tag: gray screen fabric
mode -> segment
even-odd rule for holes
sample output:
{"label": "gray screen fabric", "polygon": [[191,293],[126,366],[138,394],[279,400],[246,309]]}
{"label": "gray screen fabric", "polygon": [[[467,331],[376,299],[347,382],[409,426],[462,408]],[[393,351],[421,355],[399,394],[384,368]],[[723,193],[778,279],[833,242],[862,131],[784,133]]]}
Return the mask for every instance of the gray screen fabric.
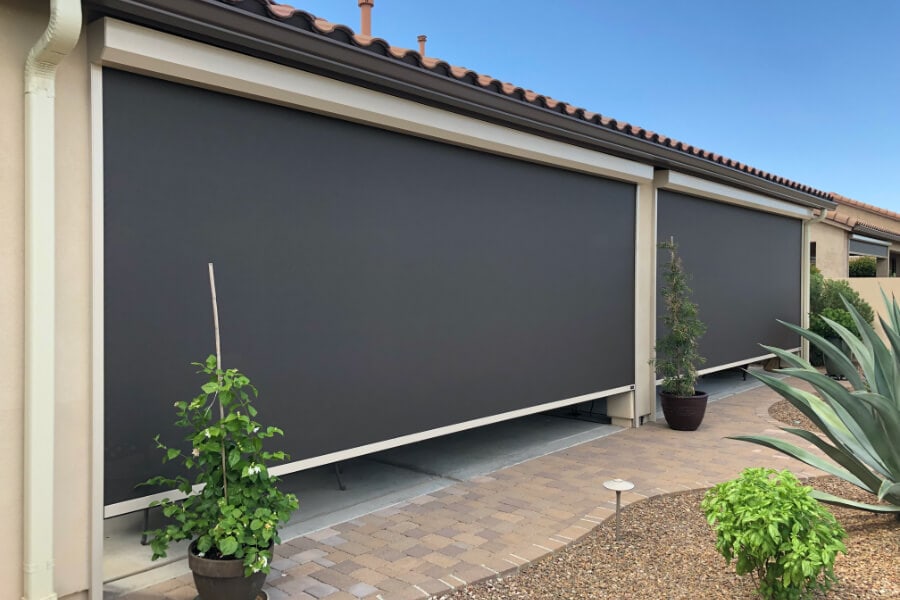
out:
{"label": "gray screen fabric", "polygon": [[[760,356],[767,353],[758,343],[787,348],[799,347],[799,337],[776,322],[776,318],[793,323],[800,323],[801,292],[802,224],[800,220],[693,197],[661,189],[658,193],[658,240],[666,240],[674,235],[686,270],[692,278],[689,284],[694,291],[693,300],[698,304],[700,317],[709,327],[701,341],[700,349],[707,362],[702,368],[711,368]],[[660,250],[658,257],[658,288],[662,285],[664,270],[668,262],[668,254]],[[664,327],[661,318],[657,321],[657,336],[663,335]],[[663,315],[664,305],[658,294],[657,313]]]}
{"label": "gray screen fabric", "polygon": [[294,461],[526,407],[633,384],[634,186],[513,160],[280,107],[108,69],[104,71],[105,343],[106,505],[153,492],[132,486],[162,468],[151,438],[178,439],[172,403],[193,396],[201,383],[188,363],[201,360],[215,350],[206,262],[215,262],[225,367],[240,367],[260,390],[260,421],[285,429],[284,446]]}
{"label": "gray screen fabric", "polygon": [[849,253],[855,255],[873,256],[881,258],[887,258],[889,253],[889,247],[862,240],[854,239],[849,239]]}

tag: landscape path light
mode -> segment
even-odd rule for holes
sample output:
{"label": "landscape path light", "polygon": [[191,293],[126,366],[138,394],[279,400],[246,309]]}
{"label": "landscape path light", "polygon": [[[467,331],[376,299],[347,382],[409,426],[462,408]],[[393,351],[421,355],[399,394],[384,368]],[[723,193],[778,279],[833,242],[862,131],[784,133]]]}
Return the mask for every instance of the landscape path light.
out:
{"label": "landscape path light", "polygon": [[616,512],[615,516],[616,524],[616,534],[615,538],[618,542],[620,538],[620,519],[621,497],[621,493],[632,489],[636,486],[631,482],[618,478],[606,481],[605,481],[603,485],[607,489],[616,491]]}

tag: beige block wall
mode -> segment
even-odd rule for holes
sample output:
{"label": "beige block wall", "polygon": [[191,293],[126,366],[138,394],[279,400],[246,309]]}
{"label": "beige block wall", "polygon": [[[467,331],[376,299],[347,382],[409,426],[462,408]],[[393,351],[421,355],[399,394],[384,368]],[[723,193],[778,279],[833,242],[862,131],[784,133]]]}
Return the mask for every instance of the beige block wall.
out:
{"label": "beige block wall", "polygon": [[894,295],[900,302],[900,278],[884,277],[874,278],[840,278],[847,281],[852,288],[860,294],[861,298],[871,305],[876,314],[874,325],[876,331],[885,343],[889,343],[879,321],[879,316],[889,321],[881,293],[882,289],[889,299]]}
{"label": "beige block wall", "polygon": [[[90,222],[89,84],[86,49],[83,38],[74,54],[63,63],[58,75],[56,99],[57,149],[57,268],[56,429],[46,435],[55,440],[55,539],[56,591],[62,597],[83,597],[88,586],[89,560],[90,409],[89,394],[90,354]],[[27,53],[46,27],[50,3],[31,0],[0,0],[0,127],[0,290],[0,422],[6,435],[0,436],[0,454],[5,460],[6,485],[0,487],[0,512],[8,517],[0,520],[0,532],[5,560],[0,561],[0,598],[21,598],[23,594],[23,533],[20,516],[23,510],[23,444],[24,246],[25,228],[23,152],[24,144],[24,64]]]}
{"label": "beige block wall", "polygon": [[849,232],[826,222],[815,223],[810,226],[810,242],[816,242],[816,265],[826,278],[834,279],[848,276],[848,242]]}

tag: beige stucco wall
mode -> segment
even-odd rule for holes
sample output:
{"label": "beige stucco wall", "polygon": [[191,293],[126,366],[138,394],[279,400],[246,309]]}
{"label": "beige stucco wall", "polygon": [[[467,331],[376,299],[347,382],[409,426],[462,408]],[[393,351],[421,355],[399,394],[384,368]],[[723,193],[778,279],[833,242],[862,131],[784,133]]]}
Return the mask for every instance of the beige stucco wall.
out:
{"label": "beige stucco wall", "polygon": [[900,301],[900,278],[883,277],[875,278],[842,278],[856,291],[860,294],[861,298],[871,305],[876,314],[874,326],[876,331],[887,344],[888,342],[878,318],[879,316],[889,320],[881,293],[882,288],[888,297],[896,296]]}
{"label": "beige stucco wall", "polygon": [[[73,56],[65,61],[59,71],[56,96],[57,152],[57,268],[56,429],[47,433],[48,439],[55,439],[55,540],[56,592],[61,596],[83,597],[88,586],[89,528],[90,405],[89,401],[90,345],[90,222],[89,85],[86,48],[83,38]],[[0,421],[5,435],[0,436],[0,454],[4,460],[5,483],[0,488],[0,532],[5,560],[0,561],[0,598],[21,598],[23,594],[23,532],[21,524],[23,505],[23,448],[24,240],[25,232],[23,152],[24,87],[23,68],[27,53],[46,27],[50,3],[31,0],[0,0],[0,127],[0,290]]]}
{"label": "beige stucco wall", "polygon": [[816,242],[816,265],[826,278],[834,278],[848,277],[848,242],[849,232],[844,229],[825,222],[811,224],[810,229],[810,242]]}

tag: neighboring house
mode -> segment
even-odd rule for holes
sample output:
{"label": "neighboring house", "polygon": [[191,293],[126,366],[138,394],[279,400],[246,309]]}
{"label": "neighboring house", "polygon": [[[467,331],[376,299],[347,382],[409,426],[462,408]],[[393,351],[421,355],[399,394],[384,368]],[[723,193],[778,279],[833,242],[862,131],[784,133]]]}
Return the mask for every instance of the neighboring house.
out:
{"label": "neighboring house", "polygon": [[810,227],[810,259],[828,279],[848,277],[849,263],[854,257],[869,256],[876,258],[877,277],[896,277],[900,252],[900,214],[834,193],[831,198],[838,204],[835,209],[826,211],[826,218]]}
{"label": "neighboring house", "polygon": [[410,51],[268,0],[112,0],[58,1],[0,0],[0,100],[5,122],[0,160],[0,289],[0,409],[6,434],[0,442],[8,476],[0,494],[5,561],[0,564],[0,598],[103,597],[103,519],[147,505],[134,485],[159,465],[151,437],[170,423],[172,402],[193,394],[196,384],[188,365],[213,349],[205,263],[215,261],[227,366],[241,367],[261,389],[265,420],[282,426],[294,461],[281,470],[300,469],[560,406],[598,399],[615,423],[636,426],[655,417],[655,375],[650,367],[657,330],[657,240],[677,238],[708,331],[701,348],[709,372],[762,359],[759,342],[795,349],[800,341],[774,320],[804,321],[808,281],[809,224],[818,211],[835,209],[831,195],[684,143]]}

